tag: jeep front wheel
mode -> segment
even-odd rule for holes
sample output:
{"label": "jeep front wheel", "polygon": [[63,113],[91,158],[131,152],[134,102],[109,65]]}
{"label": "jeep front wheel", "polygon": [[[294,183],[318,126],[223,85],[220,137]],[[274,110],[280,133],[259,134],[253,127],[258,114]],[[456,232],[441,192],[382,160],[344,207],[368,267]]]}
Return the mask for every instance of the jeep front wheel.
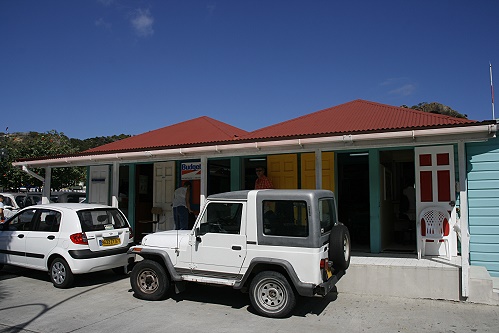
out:
{"label": "jeep front wheel", "polygon": [[296,297],[293,289],[284,275],[278,272],[270,271],[264,271],[257,274],[253,279],[250,286],[250,300],[252,305],[257,312],[262,315],[275,318],[285,317],[294,309],[296,302]]}
{"label": "jeep front wheel", "polygon": [[345,225],[340,224],[333,227],[331,231],[330,237],[329,252],[329,258],[333,263],[333,267],[335,271],[340,271],[345,270],[349,267],[350,261],[350,249],[351,245],[350,241],[350,237],[348,229]]}
{"label": "jeep front wheel", "polygon": [[152,260],[144,260],[137,263],[134,267],[130,275],[130,281],[132,289],[137,297],[145,300],[156,301],[164,298],[169,288],[169,280],[164,267],[160,264]]}

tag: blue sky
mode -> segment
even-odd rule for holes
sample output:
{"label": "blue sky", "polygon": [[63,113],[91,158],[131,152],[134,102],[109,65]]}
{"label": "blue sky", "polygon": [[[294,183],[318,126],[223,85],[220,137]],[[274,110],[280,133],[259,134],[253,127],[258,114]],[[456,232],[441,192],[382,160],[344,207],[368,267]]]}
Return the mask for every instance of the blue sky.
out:
{"label": "blue sky", "polygon": [[201,116],[208,116],[249,131],[357,99],[362,99],[396,106],[435,101],[449,106],[475,120],[492,120],[489,61],[499,88],[499,0],[421,0],[416,1],[386,0],[311,1],[277,0],[73,0],[0,0],[0,131],[16,132],[57,130],[72,138],[85,138],[122,134],[138,134]]}

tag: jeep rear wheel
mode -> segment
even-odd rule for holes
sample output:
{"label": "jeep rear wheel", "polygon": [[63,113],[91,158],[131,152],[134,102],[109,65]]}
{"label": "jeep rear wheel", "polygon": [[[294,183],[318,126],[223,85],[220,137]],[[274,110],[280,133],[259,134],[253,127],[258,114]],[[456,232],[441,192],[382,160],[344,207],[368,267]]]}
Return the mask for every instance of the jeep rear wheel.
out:
{"label": "jeep rear wheel", "polygon": [[294,309],[296,302],[296,297],[293,289],[283,274],[272,271],[263,271],[256,275],[253,279],[250,286],[250,300],[252,305],[257,312],[262,315],[275,318],[285,317]]}
{"label": "jeep rear wheel", "polygon": [[333,263],[333,267],[335,271],[340,271],[345,270],[349,267],[350,261],[350,245],[351,247],[349,231],[347,227],[342,224],[340,224],[333,227],[330,235],[329,258]]}
{"label": "jeep rear wheel", "polygon": [[145,300],[156,301],[164,298],[169,288],[169,279],[163,266],[155,261],[149,260],[144,260],[137,263],[134,267],[130,275],[130,281],[132,289],[137,297]]}

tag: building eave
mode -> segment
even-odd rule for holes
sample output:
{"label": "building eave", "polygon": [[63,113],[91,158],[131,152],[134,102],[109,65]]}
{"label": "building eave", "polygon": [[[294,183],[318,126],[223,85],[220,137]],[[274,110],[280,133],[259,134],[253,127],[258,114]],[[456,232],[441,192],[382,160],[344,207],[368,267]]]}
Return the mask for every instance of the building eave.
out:
{"label": "building eave", "polygon": [[348,150],[439,144],[450,144],[460,142],[469,142],[484,141],[496,136],[497,126],[496,122],[483,122],[478,124],[439,128],[409,129],[396,131],[369,133],[358,133],[288,138],[272,139],[262,139],[249,142],[239,142],[235,140],[220,144],[145,150],[139,151],[125,151],[108,153],[73,155],[13,162],[13,166],[38,168],[43,167],[63,167],[86,166],[118,162],[123,164],[128,163],[140,163],[171,160],[195,159],[204,156],[210,157],[259,155],[264,154],[286,153],[312,151],[317,149],[330,150]]}

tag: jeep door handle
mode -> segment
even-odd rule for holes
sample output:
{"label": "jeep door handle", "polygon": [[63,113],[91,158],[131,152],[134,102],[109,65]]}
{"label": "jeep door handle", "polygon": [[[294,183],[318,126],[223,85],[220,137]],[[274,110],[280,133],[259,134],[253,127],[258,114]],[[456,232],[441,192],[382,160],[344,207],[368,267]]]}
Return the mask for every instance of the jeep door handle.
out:
{"label": "jeep door handle", "polygon": [[240,246],[232,246],[232,250],[240,250],[243,248]]}
{"label": "jeep door handle", "polygon": [[48,238],[47,239],[51,240],[55,239],[55,236],[54,235],[50,235],[46,237]]}
{"label": "jeep door handle", "polygon": [[25,235],[24,234],[20,234],[16,237],[20,238],[24,238]]}

